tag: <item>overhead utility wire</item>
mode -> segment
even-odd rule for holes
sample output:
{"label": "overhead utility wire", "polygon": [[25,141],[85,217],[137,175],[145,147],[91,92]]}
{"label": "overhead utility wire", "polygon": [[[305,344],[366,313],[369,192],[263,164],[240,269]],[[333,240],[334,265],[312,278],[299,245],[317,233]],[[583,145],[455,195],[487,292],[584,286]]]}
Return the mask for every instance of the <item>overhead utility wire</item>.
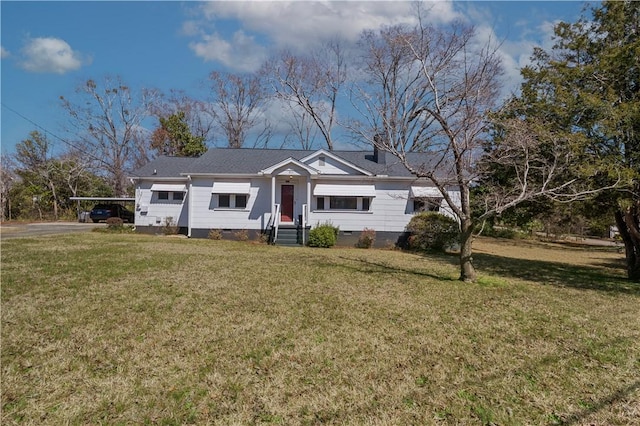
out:
{"label": "overhead utility wire", "polygon": [[40,130],[41,130],[46,134],[48,134],[64,143],[65,144],[92,158],[101,162],[105,162],[104,161],[88,152],[84,149],[74,144],[55,134],[42,126],[33,120],[29,118],[2,102],[1,106],[12,112],[23,119],[32,124]]}

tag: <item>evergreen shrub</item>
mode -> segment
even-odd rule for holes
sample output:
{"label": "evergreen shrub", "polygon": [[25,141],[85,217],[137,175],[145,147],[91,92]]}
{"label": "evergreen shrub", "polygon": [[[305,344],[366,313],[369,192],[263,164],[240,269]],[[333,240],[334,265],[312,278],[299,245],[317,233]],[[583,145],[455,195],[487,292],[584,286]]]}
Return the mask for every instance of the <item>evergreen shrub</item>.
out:
{"label": "evergreen shrub", "polygon": [[335,245],[337,241],[337,237],[339,230],[339,228],[332,225],[332,224],[328,222],[323,224],[320,224],[313,228],[309,232],[308,245],[312,247],[316,247],[327,248],[331,247]]}
{"label": "evergreen shrub", "polygon": [[442,251],[450,247],[459,242],[460,231],[458,223],[454,219],[439,213],[431,212],[422,212],[414,216],[405,229],[412,234],[408,240],[408,248],[412,250],[423,251]]}

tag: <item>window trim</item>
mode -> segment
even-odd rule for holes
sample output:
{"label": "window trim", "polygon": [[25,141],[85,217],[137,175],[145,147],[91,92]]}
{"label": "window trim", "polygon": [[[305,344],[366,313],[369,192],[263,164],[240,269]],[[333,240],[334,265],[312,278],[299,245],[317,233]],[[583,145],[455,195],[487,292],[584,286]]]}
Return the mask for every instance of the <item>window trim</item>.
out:
{"label": "window trim", "polygon": [[[316,209],[313,211],[320,212],[336,212],[359,213],[371,213],[371,204],[374,197],[358,196],[315,196],[316,204]],[[337,198],[356,198],[356,209],[344,208],[332,208],[332,199]],[[367,209],[364,209],[366,203]]]}
{"label": "window trim", "polygon": [[169,202],[174,201],[179,202],[183,202],[185,198],[185,192],[179,191],[154,191],[157,195],[157,200],[161,202]]}
{"label": "window trim", "polygon": [[[235,194],[215,193],[216,201],[216,207],[212,210],[225,211],[249,211],[248,205],[249,207],[250,194]],[[220,197],[228,197],[229,202],[229,206],[220,206]],[[244,197],[245,202],[243,206],[238,207],[237,201],[239,197]]]}

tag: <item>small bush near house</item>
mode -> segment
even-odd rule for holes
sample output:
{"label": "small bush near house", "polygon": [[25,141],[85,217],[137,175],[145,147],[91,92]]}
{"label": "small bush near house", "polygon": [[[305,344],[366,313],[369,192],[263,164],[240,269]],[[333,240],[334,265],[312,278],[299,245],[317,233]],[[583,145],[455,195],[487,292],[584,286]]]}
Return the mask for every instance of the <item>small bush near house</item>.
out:
{"label": "small bush near house", "polygon": [[256,241],[261,244],[268,244],[270,239],[270,236],[268,232],[263,232],[258,236]]}
{"label": "small bush near house", "polygon": [[328,248],[333,246],[336,244],[339,228],[334,226],[329,222],[319,225],[318,225],[310,230],[309,234],[308,245],[312,247]]}
{"label": "small bush near house", "polygon": [[122,219],[118,217],[111,217],[106,220],[107,228],[110,230],[119,230],[123,228],[123,223],[124,223]]}
{"label": "small bush near house", "polygon": [[235,238],[240,241],[248,241],[249,239],[248,231],[245,229],[241,229],[243,230],[239,230],[234,233]]}
{"label": "small bush near house", "polygon": [[106,220],[106,227],[96,227],[92,229],[93,232],[104,233],[134,233],[134,227],[128,225],[124,226],[122,219],[117,217],[113,217]]}
{"label": "small bush near house", "polygon": [[222,238],[222,231],[219,229],[211,229],[208,234],[208,238],[212,240],[221,240]]}
{"label": "small bush near house", "polygon": [[170,216],[165,218],[165,222],[162,231],[164,235],[174,235],[178,233],[179,229],[172,217],[171,218]]}
{"label": "small bush near house", "polygon": [[367,228],[365,228],[361,233],[357,242],[356,247],[363,248],[367,249],[372,247],[375,242],[376,234],[375,230]]}
{"label": "small bush near house", "polygon": [[452,246],[459,241],[459,227],[457,222],[451,218],[438,213],[430,212],[423,212],[414,216],[409,223],[406,228],[411,234],[408,241],[408,245],[410,250],[428,251],[433,250],[440,251]]}

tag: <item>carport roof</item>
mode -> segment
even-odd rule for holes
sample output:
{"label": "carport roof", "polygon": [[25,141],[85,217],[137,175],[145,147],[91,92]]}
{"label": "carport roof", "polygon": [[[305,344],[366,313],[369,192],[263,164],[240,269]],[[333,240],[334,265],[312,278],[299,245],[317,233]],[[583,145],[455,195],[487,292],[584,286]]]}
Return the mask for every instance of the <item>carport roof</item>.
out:
{"label": "carport roof", "polygon": [[134,202],[136,198],[130,197],[69,197],[70,200],[75,201],[115,201],[113,202],[122,201],[120,202],[129,201]]}

